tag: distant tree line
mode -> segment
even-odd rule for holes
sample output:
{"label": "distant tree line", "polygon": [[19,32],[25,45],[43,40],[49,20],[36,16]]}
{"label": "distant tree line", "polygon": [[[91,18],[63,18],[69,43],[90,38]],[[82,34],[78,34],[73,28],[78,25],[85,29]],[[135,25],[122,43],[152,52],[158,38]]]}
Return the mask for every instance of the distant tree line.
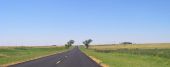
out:
{"label": "distant tree line", "polygon": [[130,44],[134,44],[131,42],[123,42],[119,44],[125,44],[123,45]]}
{"label": "distant tree line", "polygon": [[[91,39],[87,39],[89,40],[86,40],[82,42],[86,48],[87,49],[88,49],[90,44],[93,40]],[[65,48],[68,48],[72,46],[75,42],[74,40],[70,40],[65,44]]]}
{"label": "distant tree line", "polygon": [[[93,42],[93,40],[91,39],[87,39],[89,40],[86,40],[82,42],[84,45],[86,49],[88,49],[91,42]],[[70,40],[65,44],[65,48],[68,48],[72,46],[75,42],[74,40]],[[134,44],[131,42],[121,42],[120,44],[126,45],[129,44]],[[53,46],[54,46],[54,45],[53,44]]]}

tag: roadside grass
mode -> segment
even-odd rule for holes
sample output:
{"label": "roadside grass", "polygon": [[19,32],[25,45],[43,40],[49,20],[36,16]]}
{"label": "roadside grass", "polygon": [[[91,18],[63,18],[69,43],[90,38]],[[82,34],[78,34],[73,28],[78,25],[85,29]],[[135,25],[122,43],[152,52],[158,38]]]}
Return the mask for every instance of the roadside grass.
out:
{"label": "roadside grass", "polygon": [[[159,45],[160,47],[159,49],[158,45],[146,45],[150,47],[145,48],[143,48],[147,46],[141,45],[133,45],[134,46],[136,47],[132,47],[132,45],[128,45],[125,46],[129,46],[131,47],[127,48],[122,48],[124,47],[126,47],[122,45],[121,45],[117,47],[115,47],[111,48],[112,45],[111,44],[109,48],[109,46],[104,46],[103,44],[103,48],[100,46],[93,46],[89,48],[91,49],[86,49],[82,47],[80,49],[87,54],[87,55],[92,56],[102,61],[102,63],[109,65],[111,67],[170,67],[170,48],[168,48],[170,45],[168,45],[166,44],[166,48],[162,48],[165,47],[165,45]],[[121,46],[122,46],[123,47],[119,47]],[[141,47],[142,46],[144,47]]]}
{"label": "roadside grass", "polygon": [[144,55],[153,56],[156,57],[154,56],[159,57],[170,59],[170,49],[124,49],[110,50],[99,50],[95,49],[94,51],[96,52],[109,53],[124,53],[134,55]]}
{"label": "roadside grass", "polygon": [[39,57],[44,56],[55,53],[60,52],[65,50],[65,47],[49,47],[46,46],[42,47],[0,47],[0,66],[5,64],[16,63],[14,62],[24,61]]}

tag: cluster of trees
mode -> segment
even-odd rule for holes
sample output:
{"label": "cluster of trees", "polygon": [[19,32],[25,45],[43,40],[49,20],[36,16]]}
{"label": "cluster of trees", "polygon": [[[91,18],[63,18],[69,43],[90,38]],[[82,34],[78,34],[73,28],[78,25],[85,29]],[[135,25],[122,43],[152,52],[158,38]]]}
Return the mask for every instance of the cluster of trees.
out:
{"label": "cluster of trees", "polygon": [[[93,40],[92,39],[88,39],[88,40],[83,41],[84,46],[85,44],[85,46],[87,50],[90,44]],[[68,44],[65,44],[65,47],[68,48],[72,46],[72,43],[73,45],[75,41],[74,40],[70,40],[66,43]]]}

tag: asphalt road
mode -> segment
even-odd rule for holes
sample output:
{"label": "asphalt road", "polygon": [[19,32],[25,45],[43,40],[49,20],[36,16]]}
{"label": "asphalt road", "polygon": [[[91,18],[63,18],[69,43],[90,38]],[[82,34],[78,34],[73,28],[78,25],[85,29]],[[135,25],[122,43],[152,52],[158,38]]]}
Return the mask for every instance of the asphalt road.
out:
{"label": "asphalt road", "polygon": [[78,47],[73,48],[72,50],[65,52],[57,54],[42,58],[35,60],[22,63],[10,66],[8,67],[102,67],[100,66],[95,62],[87,56],[82,52],[80,51]]}

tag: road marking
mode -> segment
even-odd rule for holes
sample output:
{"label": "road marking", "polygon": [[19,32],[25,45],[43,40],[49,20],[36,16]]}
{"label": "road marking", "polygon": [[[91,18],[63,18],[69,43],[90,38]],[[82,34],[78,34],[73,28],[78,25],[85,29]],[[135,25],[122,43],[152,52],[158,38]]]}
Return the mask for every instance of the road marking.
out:
{"label": "road marking", "polygon": [[[58,64],[62,61],[61,60],[56,63],[57,64]],[[66,59],[68,56],[65,56]],[[61,59],[60,57],[59,59]]]}
{"label": "road marking", "polygon": [[55,64],[58,64],[62,61],[59,61]]}

